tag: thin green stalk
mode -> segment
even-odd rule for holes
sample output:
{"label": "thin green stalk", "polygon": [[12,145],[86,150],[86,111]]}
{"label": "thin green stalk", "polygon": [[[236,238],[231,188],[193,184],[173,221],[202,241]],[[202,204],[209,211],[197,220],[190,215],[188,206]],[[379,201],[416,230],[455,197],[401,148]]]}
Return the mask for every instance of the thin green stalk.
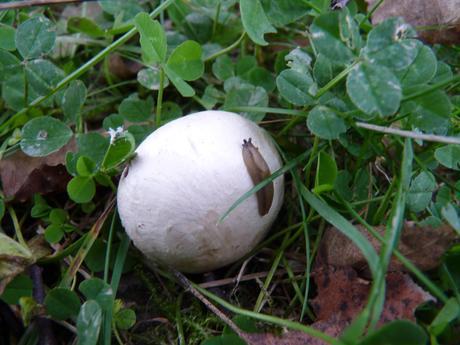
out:
{"label": "thin green stalk", "polygon": [[253,309],[256,312],[260,312],[266,294],[275,274],[281,260],[284,254],[284,250],[288,241],[289,237],[289,233],[286,233],[281,246],[277,251],[276,256],[268,273],[261,290],[256,301],[255,305]]}
{"label": "thin green stalk", "polygon": [[204,59],[204,62],[208,62],[213,60],[220,56],[225,54],[231,51],[238,46],[245,36],[247,32],[243,32],[239,38],[233,43],[229,46],[209,56]]}
{"label": "thin green stalk", "polygon": [[[301,212],[302,218],[302,227],[304,236],[305,244],[305,258],[306,262],[304,276],[305,274],[305,282],[304,297],[302,301],[302,309],[300,319],[302,321],[307,310],[307,304],[309,293],[310,284],[311,262],[312,262],[311,258],[310,237],[309,233],[308,226],[309,221],[313,215],[313,209],[310,209],[310,213],[307,218],[304,203],[299,192],[298,195],[298,200]],[[291,170],[295,185],[297,190],[299,190],[302,182],[298,173],[296,170]],[[310,158],[315,154],[315,147],[313,147]],[[317,151],[318,143],[317,141],[316,149]],[[317,138],[315,137],[315,143]]]}
{"label": "thin green stalk", "polygon": [[273,173],[266,179],[262,181],[245,193],[233,203],[227,211],[219,218],[218,223],[223,222],[228,215],[245,200],[250,196],[258,191],[264,187],[276,178],[282,175],[286,172],[290,170],[306,159],[310,154],[311,150],[309,149],[304,152],[295,158],[286,163],[285,165]]}
{"label": "thin green stalk", "polygon": [[383,200],[380,204],[372,219],[372,224],[377,224],[381,223],[381,219],[382,219],[388,207],[389,202],[392,195],[395,184],[395,180],[393,180],[390,185],[385,194]]}
{"label": "thin green stalk", "polygon": [[176,306],[176,324],[178,336],[179,345],[186,345],[185,335],[184,332],[182,319],[181,314],[181,307],[184,293],[181,293],[177,299]]}
{"label": "thin green stalk", "polygon": [[234,313],[241,315],[247,316],[255,319],[291,329],[300,331],[322,340],[329,344],[340,345],[345,345],[339,340],[311,327],[304,325],[300,323],[280,318],[270,315],[258,313],[237,307],[231,304],[217,296],[195,284],[191,282],[192,286],[202,294],[214,302],[229,310]]}
{"label": "thin green stalk", "polygon": [[129,248],[130,240],[127,234],[123,230],[120,243],[117,253],[115,261],[112,275],[111,284],[114,295],[116,295],[123,270],[124,265],[127,254]]}
{"label": "thin green stalk", "polygon": [[[383,295],[385,290],[385,274],[389,266],[392,254],[397,247],[403,225],[404,213],[405,211],[406,197],[409,187],[412,172],[413,154],[412,142],[410,139],[406,139],[404,146],[402,163],[401,164],[401,171],[400,180],[395,200],[393,204],[392,215],[388,221],[387,226],[387,230],[385,236],[385,240],[382,246],[380,256],[380,267],[381,273],[373,286],[375,286],[375,301],[380,300],[380,296],[376,295]],[[383,297],[381,303],[375,303],[372,307],[372,317],[370,325],[371,329],[375,327],[380,318],[381,313],[383,309]]]}
{"label": "thin green stalk", "polygon": [[[67,84],[74,80],[75,80],[85,73],[111,53],[124,44],[137,33],[136,27],[133,27],[121,37],[94,56],[80,67],[61,80],[48,94],[37,98],[28,105],[13,115],[4,123],[0,127],[0,135],[4,135],[9,130],[9,126],[15,122],[19,118],[23,115],[26,114],[29,109],[40,104],[51,97],[59,91],[63,89]],[[156,17],[176,0],[167,0],[160,5],[153,11],[149,14],[152,18]]]}
{"label": "thin green stalk", "polygon": [[160,127],[161,123],[162,107],[163,96],[164,88],[165,77],[165,73],[163,68],[160,68],[160,74],[159,87],[157,99],[156,118],[155,117],[156,128]]}
{"label": "thin green stalk", "polygon": [[245,255],[234,264],[227,272],[225,276],[228,277],[233,275],[238,268],[240,268],[241,264],[246,260],[255,254],[261,249],[267,246],[275,240],[287,233],[297,228],[301,225],[301,223],[297,223],[287,227],[282,230],[278,231],[273,235],[267,239],[257,245],[255,248]]}
{"label": "thin green stalk", "polygon": [[79,249],[87,238],[88,234],[85,234],[64,249],[50,256],[47,256],[43,258],[38,260],[39,265],[40,264],[47,264],[57,262],[68,256]]}
{"label": "thin green stalk", "polygon": [[212,35],[211,37],[214,37],[216,33],[217,29],[218,22],[220,14],[221,8],[221,2],[218,2],[217,6],[216,7],[216,11],[213,24]]}
{"label": "thin green stalk", "polygon": [[311,154],[307,163],[304,170],[305,170],[305,185],[308,186],[310,185],[310,180],[311,168],[313,164],[317,157],[319,145],[319,137],[315,136],[313,143],[312,150]]}
{"label": "thin green stalk", "polygon": [[360,26],[365,22],[369,20],[373,14],[381,5],[384,1],[385,0],[379,0],[368,12],[366,16],[363,18],[359,24]]}
{"label": "thin green stalk", "polygon": [[303,295],[297,282],[295,279],[295,277],[294,273],[291,268],[289,264],[289,262],[284,256],[283,259],[283,264],[285,268],[288,275],[290,281],[292,285],[295,292],[295,294],[302,304],[303,304],[304,300],[304,295]]}
{"label": "thin green stalk", "polygon": [[315,4],[311,1],[305,0],[301,0],[301,1],[309,6],[316,12],[319,14],[321,14],[322,10]]}
{"label": "thin green stalk", "polygon": [[28,79],[27,77],[27,73],[24,69],[24,74],[23,72],[24,78],[24,106],[27,107],[28,107],[29,89]]}
{"label": "thin green stalk", "polygon": [[460,75],[451,78],[432,85],[426,88],[419,91],[417,91],[406,96],[402,99],[403,102],[411,100],[420,97],[438,89],[442,88],[445,86],[455,82],[460,81]]}
{"label": "thin green stalk", "polygon": [[115,199],[111,200],[106,208],[91,228],[87,235],[78,252],[71,262],[67,270],[64,274],[59,285],[61,287],[71,287],[77,272],[83,262],[89,251],[99,235],[103,225],[109,214],[113,210]]}
{"label": "thin green stalk", "polygon": [[18,220],[17,215],[13,207],[9,206],[7,208],[13,223],[13,225],[15,232],[17,238],[19,242],[24,248],[28,249],[28,247],[27,243],[24,238],[22,234],[21,227]]}
{"label": "thin green stalk", "polygon": [[110,259],[111,251],[113,236],[114,229],[117,213],[116,208],[113,214],[110,226],[108,238],[107,242],[105,259],[104,268],[104,274],[103,278],[106,283],[108,283],[108,280],[110,268]]}
{"label": "thin green stalk", "polygon": [[318,99],[323,95],[326,93],[343,79],[354,69],[356,65],[360,63],[360,59],[353,62],[353,63],[338,74],[330,81],[323,87],[319,90],[315,96],[316,99]]}
{"label": "thin green stalk", "polygon": [[239,112],[260,112],[276,114],[290,115],[294,116],[307,117],[308,113],[304,111],[300,110],[289,109],[279,108],[266,107],[246,106],[239,106],[233,107],[234,106],[226,108],[224,109],[228,111]]}

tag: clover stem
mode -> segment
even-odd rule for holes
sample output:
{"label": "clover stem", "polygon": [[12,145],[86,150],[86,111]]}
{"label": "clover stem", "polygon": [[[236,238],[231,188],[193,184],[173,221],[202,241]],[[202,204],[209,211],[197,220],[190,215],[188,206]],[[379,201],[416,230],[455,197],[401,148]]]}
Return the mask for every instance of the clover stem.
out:
{"label": "clover stem", "polygon": [[161,66],[160,71],[160,83],[158,93],[157,101],[156,116],[155,121],[157,129],[161,124],[161,118],[162,106],[163,94],[165,77],[165,73],[163,68]]}

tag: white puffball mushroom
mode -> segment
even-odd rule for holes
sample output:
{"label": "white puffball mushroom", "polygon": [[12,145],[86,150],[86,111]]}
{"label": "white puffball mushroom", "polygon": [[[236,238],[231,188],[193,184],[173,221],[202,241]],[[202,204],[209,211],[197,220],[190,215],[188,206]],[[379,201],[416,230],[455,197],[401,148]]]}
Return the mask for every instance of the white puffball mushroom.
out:
{"label": "white puffball mushroom", "polygon": [[[284,190],[283,176],[274,179],[272,187],[273,199],[264,215],[261,216],[257,196],[253,194],[240,204],[221,222],[219,220],[238,198],[255,186],[249,171],[258,168],[261,155],[268,166],[270,174],[282,167],[281,159],[269,135],[255,123],[237,114],[223,111],[203,111],[177,119],[162,126],[146,138],[136,150],[137,155],[123,174],[119,184],[117,198],[119,212],[122,223],[135,246],[151,261],[166,264],[186,273],[196,273],[210,271],[236,261],[250,251],[263,239],[276,217],[282,205]],[[253,146],[246,159],[254,159],[255,167],[247,167],[243,158],[243,142],[250,139]],[[259,156],[251,158],[251,154],[258,155],[254,148],[258,148]]]}

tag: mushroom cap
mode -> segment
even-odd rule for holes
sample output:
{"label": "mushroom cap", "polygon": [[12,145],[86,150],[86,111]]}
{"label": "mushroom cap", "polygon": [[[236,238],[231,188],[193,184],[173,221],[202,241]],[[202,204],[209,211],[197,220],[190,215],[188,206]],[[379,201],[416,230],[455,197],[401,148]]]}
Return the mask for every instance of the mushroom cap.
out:
{"label": "mushroom cap", "polygon": [[242,157],[242,140],[250,138],[267,163],[271,173],[283,166],[279,155],[269,135],[255,123],[234,113],[219,111],[203,111],[180,118],[166,124],[147,137],[136,150],[137,155],[131,163],[127,172],[123,174],[119,184],[117,198],[119,212],[122,223],[135,246],[151,261],[168,265],[186,273],[196,273],[208,271],[224,266],[237,260],[254,248],[266,234],[281,208],[284,192],[282,175],[274,180],[274,197],[269,212],[263,216],[259,215],[256,194],[251,195],[219,223],[220,218],[235,201],[254,186]]}

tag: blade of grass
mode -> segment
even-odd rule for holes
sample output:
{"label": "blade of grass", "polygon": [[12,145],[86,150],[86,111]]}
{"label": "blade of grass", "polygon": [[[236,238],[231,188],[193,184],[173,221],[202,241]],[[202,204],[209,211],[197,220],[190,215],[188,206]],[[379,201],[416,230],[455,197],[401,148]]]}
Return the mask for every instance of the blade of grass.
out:
{"label": "blade of grass", "polygon": [[368,306],[371,310],[370,330],[374,329],[380,317],[383,307],[385,288],[385,275],[393,252],[396,248],[400,235],[402,227],[405,209],[406,197],[409,187],[412,168],[413,154],[412,143],[410,139],[406,139],[403,151],[403,157],[401,165],[401,173],[395,200],[393,203],[392,214],[387,224],[386,232],[380,255],[380,265],[382,272],[375,283],[376,287],[371,290],[371,297],[375,302],[372,306],[370,302]]}
{"label": "blade of grass", "polygon": [[[304,204],[300,193],[298,193],[299,197],[298,198],[299,206],[301,211],[302,219],[302,226],[304,235],[305,245],[305,257],[306,261],[305,270],[305,281],[304,294],[302,302],[302,308],[300,317],[300,321],[302,321],[304,317],[307,307],[310,285],[311,262],[312,262],[310,246],[310,237],[308,229],[308,221],[306,213]],[[298,174],[297,171],[291,170],[291,174],[294,180],[295,186],[298,191],[302,183]],[[312,156],[316,152],[315,147],[318,147],[314,145],[312,152]],[[311,155],[309,160],[312,160]]]}
{"label": "blade of grass", "polygon": [[258,313],[241,308],[235,306],[199,286],[192,282],[189,283],[202,294],[214,302],[223,307],[234,313],[241,315],[247,316],[255,319],[290,329],[300,331],[310,335],[316,338],[320,339],[329,344],[340,345],[345,345],[344,343],[318,330],[300,323],[288,320],[283,319],[275,316],[259,313]]}
{"label": "blade of grass", "polygon": [[360,249],[367,261],[370,269],[373,275],[377,275],[379,268],[379,257],[370,243],[359,231],[358,229],[325,202],[320,199],[308,190],[305,186],[301,185],[299,191],[302,196],[309,205],[328,222],[331,224],[347,237]]}
{"label": "blade of grass", "polygon": [[[394,247],[393,253],[398,260],[406,267],[408,271],[412,273],[427,289],[431,293],[437,298],[441,301],[445,303],[448,299],[444,292],[421,271],[408,259],[398,250]],[[385,240],[383,236],[382,236],[353,208],[351,204],[336,193],[335,195],[339,200],[346,208],[354,218],[370,232],[372,236],[378,239],[383,244]]]}
{"label": "blade of grass", "polygon": [[309,149],[295,158],[286,163],[285,165],[276,171],[266,179],[262,181],[255,186],[236,200],[224,214],[220,218],[217,223],[220,223],[235,209],[245,200],[253,194],[263,188],[272,181],[283,174],[299,164],[301,162],[305,160],[310,154],[311,150]]}
{"label": "blade of grass", "polygon": [[375,327],[380,318],[382,312],[385,299],[385,275],[392,253],[395,249],[400,233],[404,214],[405,202],[405,194],[409,187],[413,156],[412,146],[410,141],[406,141],[403,152],[403,158],[401,168],[401,175],[395,203],[393,205],[392,216],[388,224],[380,256],[378,270],[373,277],[373,282],[369,294],[366,306],[355,320],[344,332],[341,338],[346,342],[354,341],[364,333],[365,329],[372,331]]}
{"label": "blade of grass", "polygon": [[299,190],[302,196],[310,206],[328,222],[347,237],[360,249],[368,263],[374,281],[368,299],[368,303],[366,307],[349,328],[353,334],[355,339],[362,334],[365,329],[370,316],[370,306],[380,299],[375,299],[375,296],[379,297],[379,290],[374,282],[379,281],[379,276],[383,274],[380,268],[379,262],[379,258],[375,250],[368,240],[352,224],[336,211],[327,204],[312,193],[303,185],[301,185]]}
{"label": "blade of grass", "polygon": [[89,234],[85,234],[64,249],[50,256],[47,256],[38,260],[37,263],[40,264],[47,264],[59,261],[68,256],[72,254],[80,248],[85,241],[88,235]]}
{"label": "blade of grass", "polygon": [[[123,270],[124,265],[129,246],[130,241],[128,235],[122,230],[122,235],[121,240],[116,256],[112,274],[111,285],[114,298],[115,298]],[[112,322],[113,318],[113,311],[105,313],[104,317],[103,330],[103,344],[110,345],[111,343],[112,328],[113,324]],[[111,226],[115,227],[115,220]]]}
{"label": "blade of grass", "polygon": [[116,208],[113,214],[109,230],[109,233],[107,241],[106,251],[104,267],[104,278],[103,276],[104,281],[108,283],[108,278],[110,269],[109,264],[110,266],[110,259],[113,236],[113,235],[115,223],[117,216],[117,212]]}
{"label": "blade of grass", "polygon": [[71,262],[60,283],[60,287],[71,287],[72,283],[77,272],[98,236],[108,216],[114,207],[115,199],[111,199],[106,208],[92,227],[80,248],[78,252]]}
{"label": "blade of grass", "polygon": [[289,233],[287,233],[283,239],[282,245],[277,249],[275,258],[265,280],[262,288],[259,294],[253,309],[255,312],[259,312],[262,308],[263,304],[266,294],[275,274],[277,269],[284,254],[284,250],[287,248],[288,244],[294,242],[289,240]]}

